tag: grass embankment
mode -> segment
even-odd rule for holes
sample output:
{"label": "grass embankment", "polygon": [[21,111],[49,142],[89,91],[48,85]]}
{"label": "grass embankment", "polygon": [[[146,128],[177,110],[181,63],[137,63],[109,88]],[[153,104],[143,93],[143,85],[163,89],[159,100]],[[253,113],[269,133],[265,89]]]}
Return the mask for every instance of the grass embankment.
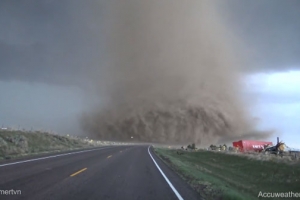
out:
{"label": "grass embankment", "polygon": [[94,146],[82,140],[74,138],[63,136],[56,135],[42,132],[32,132],[14,131],[0,130],[0,159],[7,159],[20,156],[36,154],[50,152],[71,150],[75,149],[91,147]]}
{"label": "grass embankment", "polygon": [[259,192],[300,192],[300,163],[298,162],[288,164],[283,162],[255,160],[248,157],[234,155],[208,151],[185,152],[181,155],[177,155],[177,150],[164,149],[160,148],[156,148],[155,151],[158,156],[184,179],[206,199],[257,199]]}

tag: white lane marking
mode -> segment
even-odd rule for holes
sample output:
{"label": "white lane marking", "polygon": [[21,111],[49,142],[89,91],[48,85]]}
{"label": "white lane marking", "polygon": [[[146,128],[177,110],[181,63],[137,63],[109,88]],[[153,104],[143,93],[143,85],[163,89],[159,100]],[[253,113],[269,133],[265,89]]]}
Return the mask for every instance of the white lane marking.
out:
{"label": "white lane marking", "polygon": [[153,161],[160,172],[165,179],[166,181],[169,185],[175,194],[178,198],[180,200],[184,200],[179,193],[172,184],[160,168],[152,156],[149,150],[150,149],[150,145],[148,148],[148,152]]}
{"label": "white lane marking", "polygon": [[75,152],[68,153],[56,155],[45,157],[40,158],[32,159],[16,162],[4,164],[0,165],[0,167],[2,167],[12,165],[19,164],[23,163],[36,161],[41,160],[57,157],[70,155],[75,154],[87,152],[99,150],[110,148],[113,148],[111,147],[102,147],[104,148],[100,148],[89,150],[87,150]]}

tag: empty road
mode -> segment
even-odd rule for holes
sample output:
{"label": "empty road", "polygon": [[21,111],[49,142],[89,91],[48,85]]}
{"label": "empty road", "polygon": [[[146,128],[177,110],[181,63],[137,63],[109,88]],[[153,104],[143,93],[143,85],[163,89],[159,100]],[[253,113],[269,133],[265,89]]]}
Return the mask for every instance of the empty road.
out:
{"label": "empty road", "polygon": [[147,146],[115,146],[113,147],[103,147],[95,149],[73,152],[66,154],[57,154],[49,156],[43,156],[29,159],[13,160],[9,162],[0,162],[0,199],[17,199],[40,200],[52,199],[59,200],[66,200],[70,199],[75,200],[103,200],[107,199],[112,200],[168,200],[185,199],[187,200],[200,199],[197,193],[194,191],[161,161],[154,153],[152,148]]}

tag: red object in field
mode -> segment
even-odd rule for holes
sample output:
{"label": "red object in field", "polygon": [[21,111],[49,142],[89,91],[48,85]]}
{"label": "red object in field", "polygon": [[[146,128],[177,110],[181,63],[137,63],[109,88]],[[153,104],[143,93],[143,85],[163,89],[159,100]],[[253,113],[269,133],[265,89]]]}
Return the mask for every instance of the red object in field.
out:
{"label": "red object in field", "polygon": [[269,145],[273,146],[273,143],[271,142],[260,141],[248,140],[242,140],[234,142],[233,141],[233,146],[237,148],[240,152],[255,151],[259,152],[263,150],[265,147],[265,145]]}

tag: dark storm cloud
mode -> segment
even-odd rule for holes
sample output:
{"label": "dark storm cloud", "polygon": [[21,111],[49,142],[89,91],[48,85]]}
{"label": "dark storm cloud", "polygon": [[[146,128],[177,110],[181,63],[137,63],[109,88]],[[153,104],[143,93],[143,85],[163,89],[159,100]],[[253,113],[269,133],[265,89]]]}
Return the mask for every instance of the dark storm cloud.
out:
{"label": "dark storm cloud", "polygon": [[[90,76],[95,75],[95,71],[103,64],[102,60],[105,50],[101,36],[104,32],[103,27],[102,16],[105,11],[104,0],[91,0],[87,1],[73,0],[54,1],[50,0],[30,0],[24,1],[2,0],[0,4],[0,79],[5,80],[15,79],[19,80],[66,84],[82,84]],[[222,1],[217,1],[229,25],[245,44],[243,53],[247,54],[248,60],[242,68],[249,70],[284,70],[290,68],[300,68],[300,47],[299,43],[300,29],[300,2],[296,0],[283,1],[279,0],[250,1],[232,0]]]}
{"label": "dark storm cloud", "polygon": [[92,112],[85,112],[81,119],[82,128],[94,138],[114,140],[135,140],[179,144],[193,142],[197,144],[205,145],[234,138],[247,137],[264,138],[267,134],[253,134],[250,120],[245,109],[249,104],[240,101],[240,87],[239,76],[236,72],[240,62],[235,53],[236,49],[227,27],[220,23],[220,17],[214,8],[214,2],[194,0],[185,1],[179,0],[111,0],[107,5],[108,12],[104,16],[106,27],[104,35],[108,54],[105,65],[103,66],[104,74],[95,84],[97,88],[99,99],[103,99],[101,106],[92,106]]}
{"label": "dark storm cloud", "polygon": [[99,2],[95,1],[90,1],[86,3],[77,0],[67,1],[41,1],[37,0],[23,1],[16,1],[4,0],[0,2],[0,79],[9,80],[14,79],[26,81],[39,81],[51,83],[78,84],[89,69],[99,63],[99,56],[101,51],[100,36],[100,19],[101,7]]}
{"label": "dark storm cloud", "polygon": [[[87,86],[92,86],[96,103],[89,108],[94,112],[86,111],[81,121],[83,129],[100,138],[128,139],[133,135],[140,140],[171,142],[203,142],[202,136],[206,137],[206,141],[222,140],[235,137],[248,128],[248,116],[243,110],[248,105],[240,102],[240,98],[237,72],[241,68],[255,71],[262,70],[286,70],[288,66],[299,65],[299,47],[298,43],[299,27],[298,1],[253,1],[217,0],[210,5],[211,1],[190,0],[186,1],[174,0],[88,0],[65,0],[61,1],[31,0],[24,1],[2,0],[0,4],[0,80],[16,80]],[[231,30],[244,43],[240,52],[246,59],[246,63],[240,62],[240,57],[234,53],[239,43],[236,37],[229,38]],[[210,6],[219,6],[223,14],[224,25],[219,17]],[[121,135],[119,130],[124,130],[125,134]],[[90,93],[84,95],[90,97]]]}
{"label": "dark storm cloud", "polygon": [[249,57],[247,70],[258,71],[256,70],[273,71],[278,71],[292,69],[300,69],[300,11],[300,1],[296,0],[245,0],[228,0],[226,1],[220,2],[227,12],[228,20],[237,35],[242,38],[243,42],[245,43],[246,51]]}

